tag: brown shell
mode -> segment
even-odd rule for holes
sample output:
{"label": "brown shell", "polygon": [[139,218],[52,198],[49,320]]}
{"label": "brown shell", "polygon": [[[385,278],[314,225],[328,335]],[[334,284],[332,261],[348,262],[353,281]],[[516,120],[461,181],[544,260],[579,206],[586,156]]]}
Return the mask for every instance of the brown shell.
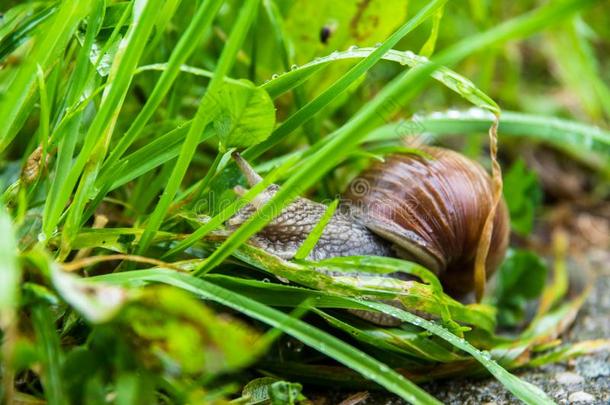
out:
{"label": "brown shell", "polygon": [[[344,196],[345,203],[352,208],[355,214],[369,229],[393,243],[399,256],[422,264],[437,274],[449,294],[460,296],[472,291],[474,287],[474,265],[477,247],[482,229],[493,203],[491,178],[479,164],[453,151],[431,147],[424,150],[428,157],[411,154],[390,156],[383,162],[377,162],[352,181]],[[509,238],[509,221],[506,203],[502,199],[496,210],[491,244],[486,263],[486,273],[488,278],[504,258]]]}

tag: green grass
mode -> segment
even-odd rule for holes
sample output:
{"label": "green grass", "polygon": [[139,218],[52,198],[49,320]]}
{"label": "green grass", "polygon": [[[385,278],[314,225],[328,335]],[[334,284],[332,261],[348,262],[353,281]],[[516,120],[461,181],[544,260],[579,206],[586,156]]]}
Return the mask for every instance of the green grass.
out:
{"label": "green grass", "polygon": [[[576,314],[587,293],[566,297],[567,285],[530,286],[524,299],[541,299],[539,311],[530,326],[510,331],[498,321],[520,317],[520,307],[492,288],[481,304],[464,304],[445,294],[437,277],[424,267],[398,259],[370,257],[336,258],[316,263],[304,260],[316,244],[348,181],[372,159],[406,149],[403,139],[439,143],[458,138],[453,147],[490,166],[484,137],[498,113],[500,151],[514,151],[519,143],[554,147],[591,171],[598,182],[593,199],[607,199],[610,170],[610,95],[604,50],[610,36],[607,6],[596,0],[555,0],[536,8],[534,1],[522,0],[501,7],[493,2],[401,1],[342,2],[331,10],[325,2],[297,0],[198,1],[158,0],[123,2],[65,0],[6,4],[0,24],[0,184],[3,200],[0,224],[0,325],[2,329],[2,396],[7,402],[26,397],[54,404],[114,401],[118,403],[256,403],[246,384],[261,385],[265,403],[289,403],[318,384],[387,390],[412,403],[439,403],[416,384],[439,378],[490,375],[526,404],[553,403],[546,394],[507,370],[565,360],[607,347],[607,342],[581,342],[556,348],[548,347],[548,338],[563,330],[562,318]],[[329,209],[290,262],[250,245],[247,241],[298,195],[327,203]],[[519,184],[524,195],[508,196],[510,207],[525,207],[530,216],[511,211],[516,230],[523,238],[541,212],[538,183],[527,167],[528,183]],[[273,182],[282,186],[246,223],[228,235],[223,224]],[[264,178],[239,198],[232,188],[245,183],[230,156],[237,149]],[[345,309],[367,310],[390,314],[404,321],[401,327],[380,328],[353,317]],[[567,280],[564,257],[556,257],[553,269],[555,283]],[[508,259],[502,268],[503,275],[525,271]],[[388,279],[384,273],[408,272],[415,280]],[[507,153],[502,162],[507,167],[519,158]],[[404,310],[385,304],[386,300],[399,300]],[[268,373],[279,380],[256,380]]]}

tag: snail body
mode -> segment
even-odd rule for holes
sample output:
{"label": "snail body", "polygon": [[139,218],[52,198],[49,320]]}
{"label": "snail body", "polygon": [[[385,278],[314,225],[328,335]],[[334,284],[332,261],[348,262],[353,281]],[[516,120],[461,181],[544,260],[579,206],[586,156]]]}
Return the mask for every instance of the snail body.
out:
{"label": "snail body", "polygon": [[[389,156],[382,162],[375,163],[354,179],[342,197],[339,209],[334,213],[308,258],[314,260],[340,256],[364,255],[395,256],[421,264],[437,274],[445,290],[453,296],[460,297],[474,290],[474,264],[478,245],[487,218],[494,207],[491,178],[481,166],[456,152],[440,148],[427,147],[423,151],[426,156],[411,154],[398,154]],[[291,259],[326,211],[326,206],[303,198],[299,198],[288,206],[263,229],[252,238],[251,243],[285,259]],[[503,259],[508,245],[509,223],[506,203],[502,199],[495,209],[490,247],[485,264],[486,276],[490,276]],[[229,229],[237,227],[277,191],[278,186],[274,184],[228,222]],[[246,163],[237,156],[237,162],[251,184],[261,180]]]}

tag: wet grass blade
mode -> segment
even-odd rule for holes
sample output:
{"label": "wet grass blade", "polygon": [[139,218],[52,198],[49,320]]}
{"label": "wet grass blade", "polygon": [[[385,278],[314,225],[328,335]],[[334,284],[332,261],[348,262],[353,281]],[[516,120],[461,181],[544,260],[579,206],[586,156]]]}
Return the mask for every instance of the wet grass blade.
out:
{"label": "wet grass blade", "polygon": [[138,13],[133,12],[133,22],[114,59],[108,79],[111,84],[105,89],[99,109],[89,128],[80,152],[67,177],[62,193],[58,196],[63,202],[62,206],[66,203],[74,186],[80,177],[79,184],[68,212],[62,235],[62,242],[60,257],[66,257],[70,250],[70,244],[81,225],[85,205],[92,193],[99,168],[109,146],[118,116],[133,78],[132,73],[140,59],[159,12],[161,0],[147,0]]}
{"label": "wet grass blade", "polygon": [[54,316],[46,304],[41,304],[34,307],[32,313],[32,318],[37,341],[41,352],[43,367],[43,371],[42,380],[45,396],[50,405],[62,405],[66,403],[61,375],[61,359],[62,355],[59,337],[57,334],[53,320]]}
{"label": "wet grass blade", "polygon": [[3,123],[0,127],[0,154],[7,148],[19,130],[17,123],[18,116],[32,94],[37,78],[37,72],[39,65],[44,71],[54,62],[54,58],[64,50],[78,24],[87,14],[92,4],[90,0],[75,2],[62,2],[57,11],[46,23],[38,33],[36,38],[37,44],[22,64],[14,80],[6,91],[0,104],[0,115],[3,119]]}
{"label": "wet grass blade", "polygon": [[[503,137],[511,136],[522,137],[548,142],[594,167],[606,170],[610,169],[610,162],[607,158],[610,154],[610,132],[599,127],[559,118],[509,111],[503,111],[500,120],[499,131]],[[402,122],[391,123],[378,128],[367,135],[366,141],[375,141],[399,139],[401,135],[401,127],[407,126],[416,130],[418,134],[427,135],[441,135],[462,134],[467,135],[486,132],[493,119],[492,115],[480,109],[471,109],[462,111],[454,110],[437,112],[427,115],[415,115],[409,125]],[[592,153],[600,155],[592,159]]]}
{"label": "wet grass blade", "polygon": [[353,83],[380,60],[385,53],[391,49],[404,37],[410,32],[431,16],[446,3],[446,0],[433,0],[394,33],[376,49],[317,97],[301,108],[277,128],[265,142],[255,146],[244,152],[244,158],[249,159],[255,158],[270,148],[294,130],[303,124],[348,88]]}
{"label": "wet grass blade", "polygon": [[128,284],[132,282],[158,282],[172,285],[190,292],[204,299],[212,300],[283,331],[315,349],[342,363],[381,385],[389,391],[414,404],[440,404],[436,399],[382,363],[336,338],[306,323],[230,290],[219,287],[204,280],[187,275],[165,270],[142,270],[109,275],[93,278],[102,281],[115,283]]}
{"label": "wet grass blade", "polygon": [[419,317],[413,314],[385,304],[360,300],[356,300],[360,303],[370,308],[396,317],[404,321],[423,328],[469,354],[475,358],[482,365],[510,391],[520,399],[526,403],[532,405],[555,404],[543,391],[531,384],[520,379],[507,371],[493,360],[489,352],[482,352],[465,340],[456,336],[443,327],[432,322]]}
{"label": "wet grass blade", "polygon": [[[104,163],[105,168],[111,167],[124,153],[134,140],[138,138],[144,127],[164,99],[180,72],[180,68],[197,48],[203,36],[207,31],[222,3],[220,0],[208,0],[200,5],[188,26],[170,56],[161,75],[146,102],[129,128],[112,151],[108,158]],[[168,19],[172,16],[164,15],[163,19]]]}
{"label": "wet grass blade", "polygon": [[[149,218],[147,227],[138,247],[138,253],[141,254],[147,250],[154,234],[159,228],[176,194],[194,154],[200,135],[212,118],[208,114],[206,103],[202,102],[199,107],[192,122],[165,190],[155,209]],[[247,0],[241,9],[228,41],[224,48],[217,66],[208,88],[206,94],[213,94],[223,81],[233,65],[238,52],[254,19],[260,0]]]}

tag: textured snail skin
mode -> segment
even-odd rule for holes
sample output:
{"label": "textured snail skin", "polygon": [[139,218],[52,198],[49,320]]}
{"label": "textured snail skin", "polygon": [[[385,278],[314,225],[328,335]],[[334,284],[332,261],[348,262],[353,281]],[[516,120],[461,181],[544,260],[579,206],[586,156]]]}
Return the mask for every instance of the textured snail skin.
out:
{"label": "textured snail skin", "polygon": [[[350,206],[361,223],[393,244],[398,256],[420,263],[436,273],[439,277],[446,291],[453,296],[463,296],[474,289],[474,262],[481,232],[493,203],[493,193],[490,177],[480,165],[453,151],[430,147],[423,150],[429,157],[414,155],[392,155],[383,162],[375,163],[352,182],[344,197],[344,203]],[[496,209],[490,248],[486,263],[486,276],[490,276],[501,262],[506,252],[509,236],[509,219],[505,202],[501,200]],[[366,193],[358,192],[359,187],[353,184],[367,184]]]}
{"label": "textured snail skin", "polygon": [[[282,210],[266,227],[251,238],[250,243],[262,248],[268,252],[287,260],[292,259],[301,245],[321,219],[328,206],[303,198],[297,198],[294,202]],[[327,224],[315,247],[309,254],[307,258],[311,260],[320,260],[332,257],[363,255],[390,256],[392,252],[389,243],[373,233],[360,223],[341,211],[336,211]],[[235,216],[228,221],[227,227],[231,232],[252,216],[257,207],[265,203],[278,189],[278,185],[272,185],[264,192],[262,197],[245,207]]]}

